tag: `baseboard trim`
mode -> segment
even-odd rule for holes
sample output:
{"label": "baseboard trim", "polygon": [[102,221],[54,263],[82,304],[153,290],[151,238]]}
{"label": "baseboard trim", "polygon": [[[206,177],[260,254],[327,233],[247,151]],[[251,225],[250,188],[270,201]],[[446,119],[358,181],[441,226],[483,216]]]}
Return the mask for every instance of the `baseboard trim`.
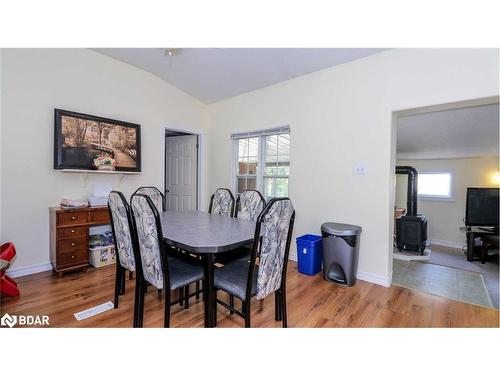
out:
{"label": "baseboard trim", "polygon": [[49,262],[31,266],[20,267],[15,269],[9,269],[6,274],[11,277],[15,278],[38,273],[46,271],[52,270],[52,264]]}
{"label": "baseboard trim", "polygon": [[[386,287],[390,287],[391,283],[389,279],[378,275],[367,272],[359,271],[357,273],[357,279],[358,279],[379,285]],[[291,252],[288,259],[297,263],[296,254],[293,254],[296,256],[294,257],[293,258]]]}
{"label": "baseboard trim", "polygon": [[383,277],[379,275],[367,272],[362,271],[358,271],[357,274],[357,278],[361,280],[386,287],[390,287],[391,283],[390,279]]}
{"label": "baseboard trim", "polygon": [[462,248],[467,245],[465,243],[461,243],[450,241],[435,239],[429,239],[429,243],[432,244],[436,245],[449,247],[453,248],[462,249]]}

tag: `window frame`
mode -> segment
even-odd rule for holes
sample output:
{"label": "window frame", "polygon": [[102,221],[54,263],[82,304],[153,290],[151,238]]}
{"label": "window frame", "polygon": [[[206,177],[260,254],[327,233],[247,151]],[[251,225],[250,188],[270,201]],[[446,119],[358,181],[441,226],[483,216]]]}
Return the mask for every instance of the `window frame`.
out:
{"label": "window frame", "polygon": [[[232,177],[232,190],[235,196],[238,197],[238,178],[242,178],[249,177],[246,175],[241,175],[238,173],[239,167],[239,141],[243,139],[252,138],[258,138],[258,154],[256,176],[256,189],[262,193],[266,200],[271,198],[266,197],[264,189],[265,172],[266,154],[267,145],[266,144],[266,137],[276,135],[281,135],[286,134],[290,135],[290,131],[286,132],[270,132],[262,131],[262,134],[251,134],[247,137],[238,137],[232,139],[232,159],[231,163]],[[277,178],[288,179],[288,194],[290,190],[290,168],[288,175],[276,176],[268,176],[266,177],[274,179]]]}
{"label": "window frame", "polygon": [[[250,136],[250,137],[234,139],[233,142],[233,186],[232,190],[235,196],[237,196],[238,186],[238,178],[244,178],[246,179],[251,178],[256,178],[256,187],[258,190],[259,182],[259,169],[261,154],[260,138],[257,136]],[[238,173],[239,171],[239,141],[244,139],[248,139],[251,138],[258,138],[258,144],[257,163],[256,174],[242,174]]]}
{"label": "window frame", "polygon": [[419,190],[417,185],[417,189],[417,196],[419,200],[437,201],[454,202],[455,200],[455,171],[452,169],[444,169],[431,169],[419,170],[418,172],[419,178],[421,175],[444,174],[449,174],[450,178],[449,191],[449,195],[445,196],[441,195],[425,194],[421,194],[418,190]]}

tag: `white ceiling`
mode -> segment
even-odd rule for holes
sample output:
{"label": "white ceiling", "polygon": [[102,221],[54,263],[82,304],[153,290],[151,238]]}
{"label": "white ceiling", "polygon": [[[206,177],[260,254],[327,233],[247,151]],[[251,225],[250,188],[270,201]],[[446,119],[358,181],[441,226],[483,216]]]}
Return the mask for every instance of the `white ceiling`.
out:
{"label": "white ceiling", "polygon": [[399,118],[397,126],[397,158],[402,159],[430,159],[453,158],[499,155],[499,104],[471,107],[413,115]]}
{"label": "white ceiling", "polygon": [[96,51],[140,68],[154,74],[189,94],[208,104],[284,81],[319,70],[365,57],[386,50],[384,49],[362,48],[233,48],[190,48],[174,49],[174,56],[167,56],[163,48],[116,48],[114,49],[93,49]]}

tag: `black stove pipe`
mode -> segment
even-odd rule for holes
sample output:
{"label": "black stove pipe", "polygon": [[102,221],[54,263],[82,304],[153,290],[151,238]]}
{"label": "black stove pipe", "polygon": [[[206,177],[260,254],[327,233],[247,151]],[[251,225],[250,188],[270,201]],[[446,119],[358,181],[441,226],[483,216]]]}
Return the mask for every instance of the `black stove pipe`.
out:
{"label": "black stove pipe", "polygon": [[396,166],[396,174],[404,174],[408,175],[407,194],[407,210],[406,215],[411,216],[417,216],[417,185],[418,173],[416,169],[410,166]]}

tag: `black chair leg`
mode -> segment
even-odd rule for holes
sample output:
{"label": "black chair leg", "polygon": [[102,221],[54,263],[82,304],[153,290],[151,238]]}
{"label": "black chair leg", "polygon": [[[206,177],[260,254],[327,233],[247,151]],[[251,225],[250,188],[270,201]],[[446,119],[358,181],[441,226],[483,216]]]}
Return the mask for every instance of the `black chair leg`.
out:
{"label": "black chair leg", "polygon": [[275,320],[277,321],[281,321],[282,319],[281,301],[281,297],[279,291],[275,292]]}
{"label": "black chair leg", "polygon": [[126,269],[119,267],[121,268],[121,272],[120,289],[120,295],[121,295],[125,294],[125,290],[126,274]]}
{"label": "black chair leg", "polygon": [[200,294],[200,281],[197,281],[196,284],[196,300],[199,300]]}
{"label": "black chair leg", "polygon": [[115,287],[114,304],[114,308],[117,309],[119,305],[119,298],[121,282],[121,268],[117,262],[116,270],[115,281]]}
{"label": "black chair leg", "polygon": [[283,289],[280,294],[281,294],[281,306],[280,308],[283,325],[283,328],[287,328],[287,316],[286,297],[286,293]]}
{"label": "black chair leg", "polygon": [[213,308],[213,315],[214,327],[217,327],[217,311],[218,307],[217,298],[217,290],[214,290],[214,300],[215,302]]}
{"label": "black chair leg", "polygon": [[245,324],[245,328],[249,328],[251,327],[250,312],[250,303],[245,301],[243,302],[242,303],[242,311],[244,314]]}
{"label": "black chair leg", "polygon": [[[234,308],[234,296],[230,294],[229,295],[229,303],[232,308]],[[234,313],[234,312],[230,310],[230,315],[233,315]]]}
{"label": "black chair leg", "polygon": [[133,326],[134,328],[139,327],[138,323],[139,309],[139,294],[141,293],[140,289],[139,280],[140,279],[136,278],[135,288],[134,297],[134,311]]}
{"label": "black chair leg", "polygon": [[170,326],[170,294],[171,293],[167,292],[165,294],[165,302],[164,321],[164,328],[169,328]]}
{"label": "black chair leg", "polygon": [[189,307],[189,285],[186,285],[185,288],[185,293],[184,291],[185,296],[184,305],[184,309],[188,309]]}
{"label": "black chair leg", "polygon": [[138,312],[137,321],[137,327],[141,328],[143,327],[144,307],[144,302],[146,286],[144,280],[143,282],[139,281],[138,303],[138,307],[137,312]]}

